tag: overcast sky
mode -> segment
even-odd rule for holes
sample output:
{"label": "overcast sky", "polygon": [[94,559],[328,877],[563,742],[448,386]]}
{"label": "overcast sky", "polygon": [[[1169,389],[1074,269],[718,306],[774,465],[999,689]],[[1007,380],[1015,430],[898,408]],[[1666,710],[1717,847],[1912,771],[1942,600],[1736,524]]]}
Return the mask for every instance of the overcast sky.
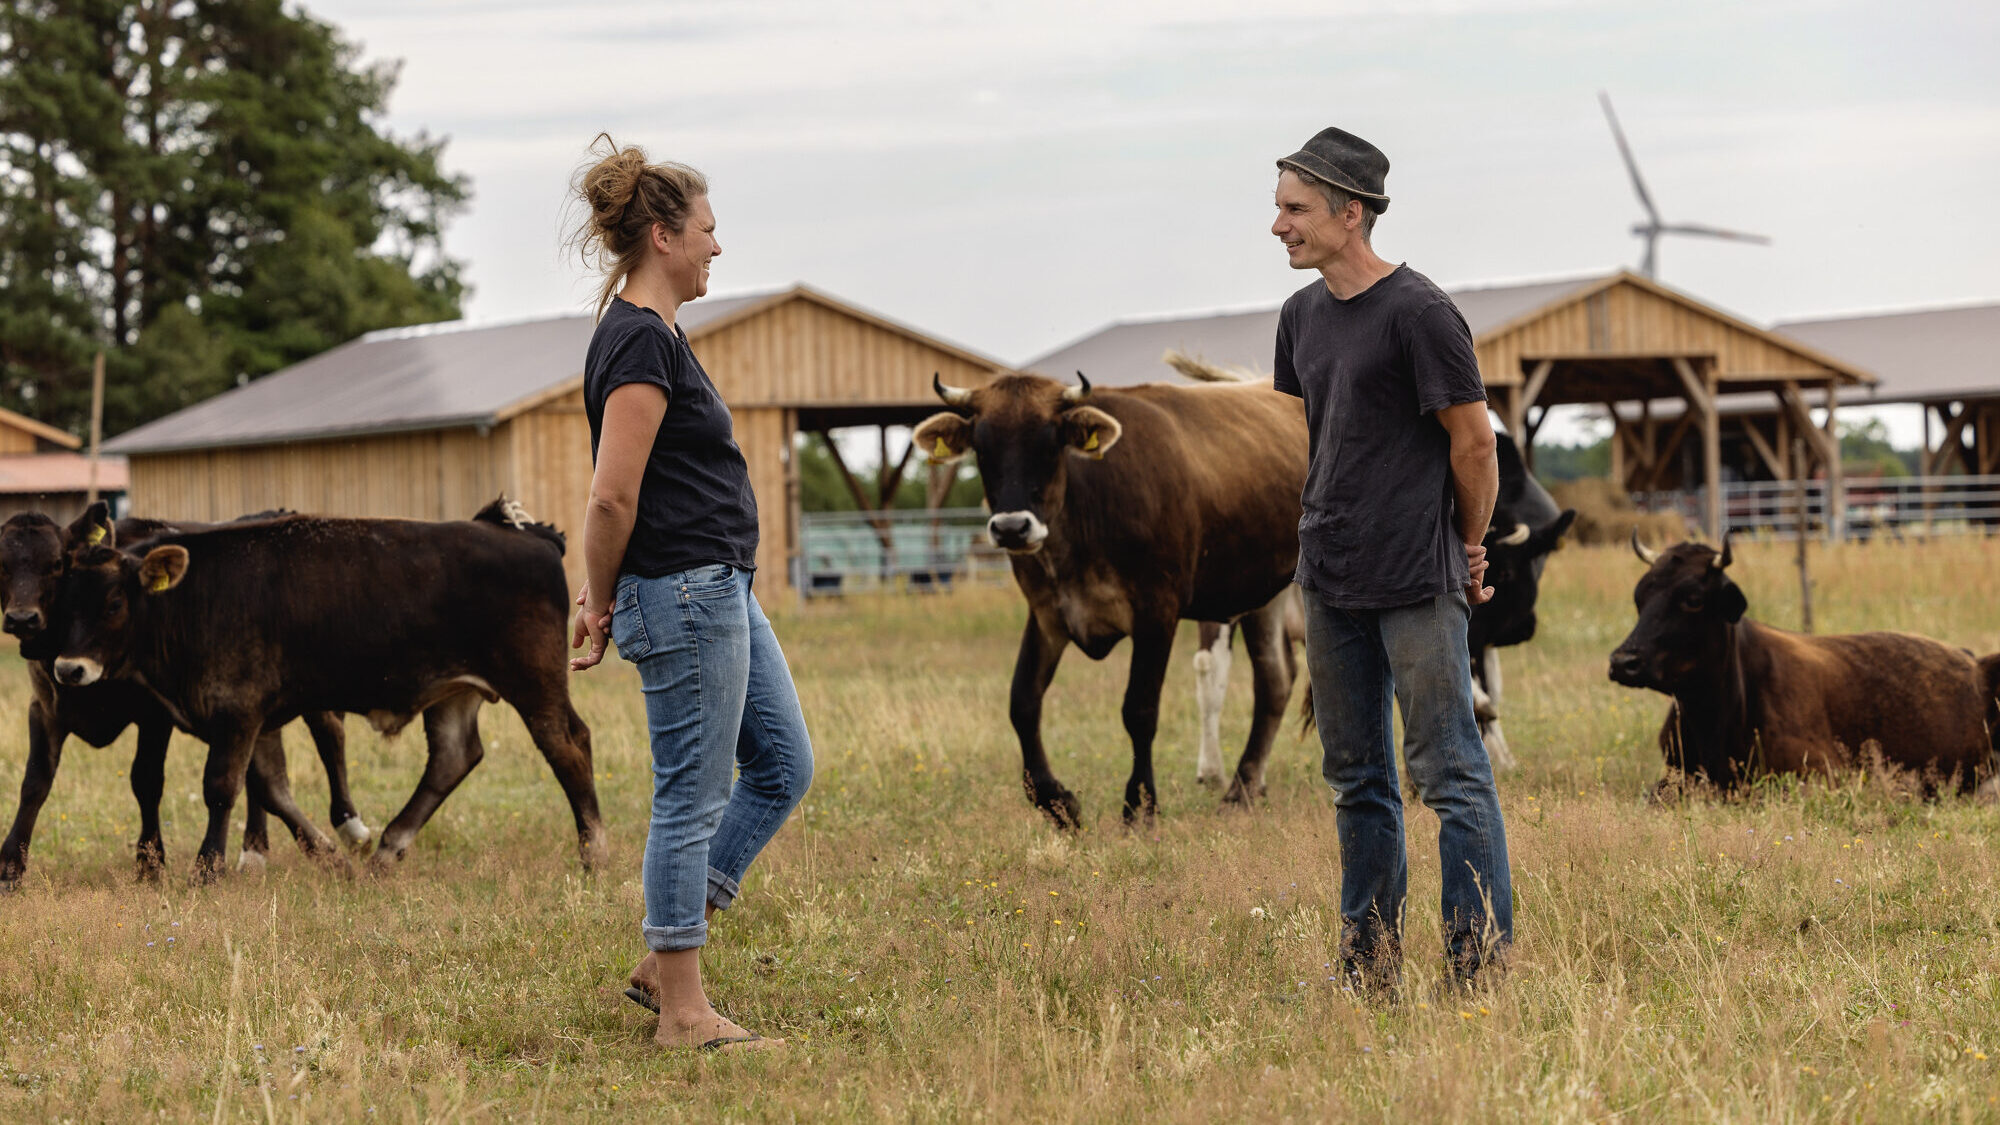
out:
{"label": "overcast sky", "polygon": [[1759,322],[1810,314],[1999,299],[2000,5],[1976,1],[1570,3],[1562,0],[1365,0],[1349,3],[1032,0],[706,0],[672,3],[500,0],[318,0],[307,7],[365,46],[365,57],[404,60],[390,127],[449,136],[446,164],[473,179],[473,206],[449,228],[448,248],[470,264],[472,318],[497,319],[585,308],[591,284],[562,251],[568,180],[597,130],[707,172],[724,252],[713,273],[717,293],[802,281],[1011,363],[1027,360],[1119,317],[1275,303],[1302,284],[1268,233],[1275,160],[1330,123],[1372,140],[1393,160],[1376,249],[1447,284],[1586,273],[1638,262],[1630,225],[1641,215],[1595,99],[1609,90],[1663,216],[1769,234],[1772,248],[1683,239],[1662,243],[1660,279]]}

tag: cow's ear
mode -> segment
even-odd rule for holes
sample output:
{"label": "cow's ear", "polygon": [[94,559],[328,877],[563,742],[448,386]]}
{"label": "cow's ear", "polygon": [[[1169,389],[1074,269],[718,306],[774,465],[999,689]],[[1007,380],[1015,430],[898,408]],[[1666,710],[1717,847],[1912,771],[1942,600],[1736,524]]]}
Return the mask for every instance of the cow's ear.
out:
{"label": "cow's ear", "polygon": [[1122,436],[1122,426],[1114,417],[1092,406],[1078,406],[1064,413],[1062,419],[1064,441],[1073,449],[1094,459],[1101,459]]}
{"label": "cow's ear", "polygon": [[172,588],[183,579],[189,564],[189,555],[186,549],[177,545],[165,545],[152,549],[141,562],[139,573],[143,588],[150,593],[160,593]]}
{"label": "cow's ear", "polygon": [[1574,522],[1578,514],[1575,509],[1564,509],[1556,519],[1537,533],[1536,538],[1540,547],[1545,551],[1553,551],[1558,545],[1561,539]]}
{"label": "cow's ear", "polygon": [[1747,599],[1739,587],[1734,583],[1725,579],[1718,593],[1718,606],[1726,621],[1733,624],[1739,621],[1747,610]]}
{"label": "cow's ear", "polygon": [[104,500],[98,500],[90,504],[81,515],[65,529],[65,547],[73,551],[96,546],[115,547],[115,529],[109,514],[109,506]]}
{"label": "cow's ear", "polygon": [[912,439],[918,449],[925,453],[934,465],[958,461],[971,449],[972,423],[957,413],[941,412],[925,420],[914,429]]}

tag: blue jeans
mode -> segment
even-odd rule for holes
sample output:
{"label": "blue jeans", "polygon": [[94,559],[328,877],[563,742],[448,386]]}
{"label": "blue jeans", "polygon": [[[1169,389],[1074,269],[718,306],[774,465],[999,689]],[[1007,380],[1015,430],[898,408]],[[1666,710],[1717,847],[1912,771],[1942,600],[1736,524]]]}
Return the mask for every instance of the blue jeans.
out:
{"label": "blue jeans", "polygon": [[1400,927],[1409,876],[1391,716],[1392,694],[1404,717],[1406,764],[1419,797],[1438,817],[1445,936],[1454,971],[1469,976],[1512,940],[1511,882],[1504,829],[1492,772],[1474,715],[1467,644],[1468,603],[1459,592],[1395,609],[1343,609],[1306,590],[1307,648],[1317,726],[1324,749],[1323,775],[1335,794],[1337,834],[1342,858],[1342,957],[1351,970],[1394,975],[1400,962]]}
{"label": "blue jeans", "polygon": [[620,654],[640,670],[654,766],[654,799],[642,877],[646,908],[642,932],[648,948],[663,952],[698,948],[708,938],[704,907],[729,908],[749,866],[804,796],[812,779],[812,750],[798,698],[779,644],[751,591],[753,573],[715,564],[657,578],[621,575],[614,598],[611,634]]}

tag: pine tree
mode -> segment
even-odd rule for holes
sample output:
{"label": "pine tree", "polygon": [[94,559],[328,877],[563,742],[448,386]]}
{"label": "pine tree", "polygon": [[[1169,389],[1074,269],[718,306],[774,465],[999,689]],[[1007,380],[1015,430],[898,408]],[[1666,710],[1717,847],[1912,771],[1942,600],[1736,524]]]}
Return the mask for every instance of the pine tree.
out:
{"label": "pine tree", "polygon": [[467,184],[441,168],[442,140],[390,136],[380,121],[397,76],[394,64],[370,63],[331,26],[274,0],[0,0],[0,403],[81,433],[89,410],[89,355],[101,346],[108,354],[106,433],[118,432],[377,328],[454,318],[464,293],[460,265],[441,252],[441,224],[468,199]]}

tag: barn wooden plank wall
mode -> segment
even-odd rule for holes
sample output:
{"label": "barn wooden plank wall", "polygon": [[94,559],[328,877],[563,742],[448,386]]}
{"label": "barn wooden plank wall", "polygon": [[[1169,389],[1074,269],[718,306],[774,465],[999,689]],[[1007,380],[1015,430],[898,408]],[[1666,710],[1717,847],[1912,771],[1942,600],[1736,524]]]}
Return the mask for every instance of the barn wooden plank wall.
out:
{"label": "barn wooden plank wall", "polygon": [[1737,326],[1707,310],[1627,284],[1614,283],[1589,295],[1482,338],[1475,348],[1483,379],[1489,387],[1523,384],[1531,361],[1547,358],[1712,357],[1721,383],[1737,378],[1819,380],[1834,374],[1828,367],[1753,330]]}
{"label": "barn wooden plank wall", "polygon": [[[131,455],[132,512],[162,518],[216,521],[277,507],[330,514],[436,520],[465,518],[504,490],[536,517],[561,527],[572,539],[565,563],[573,586],[583,579],[580,532],[593,470],[581,388],[562,386],[576,378],[552,372],[551,397],[483,431],[469,427],[343,439]],[[797,535],[797,490],[789,455],[801,408],[930,406],[934,371],[955,385],[978,385],[1002,368],[800,288],[735,319],[691,331],[691,343],[731,409],[760,509],[759,591],[786,591]]]}
{"label": "barn wooden plank wall", "polygon": [[946,383],[963,386],[982,384],[996,371],[993,365],[953,353],[810,299],[792,299],[756,315],[693,334],[690,338],[703,365],[733,411],[749,407],[903,406],[936,402],[930,389],[933,373],[940,372]]}

